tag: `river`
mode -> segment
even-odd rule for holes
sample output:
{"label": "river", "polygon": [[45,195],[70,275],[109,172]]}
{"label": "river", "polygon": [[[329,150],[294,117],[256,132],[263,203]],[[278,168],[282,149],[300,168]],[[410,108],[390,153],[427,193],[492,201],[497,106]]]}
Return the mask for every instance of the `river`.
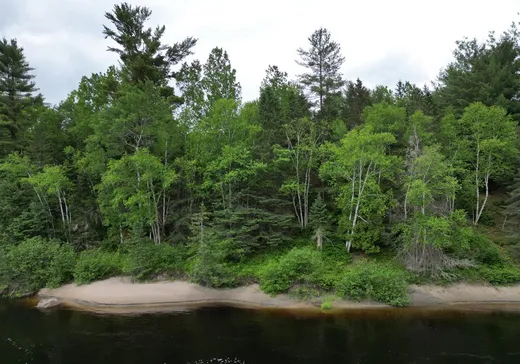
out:
{"label": "river", "polygon": [[104,315],[61,309],[45,312],[8,301],[0,301],[0,363],[57,364],[111,364],[232,363],[263,364],[314,363],[520,363],[520,315],[442,312],[426,312],[419,310],[406,310],[370,311],[323,315],[246,310],[230,308],[209,308],[173,313],[133,315]]}

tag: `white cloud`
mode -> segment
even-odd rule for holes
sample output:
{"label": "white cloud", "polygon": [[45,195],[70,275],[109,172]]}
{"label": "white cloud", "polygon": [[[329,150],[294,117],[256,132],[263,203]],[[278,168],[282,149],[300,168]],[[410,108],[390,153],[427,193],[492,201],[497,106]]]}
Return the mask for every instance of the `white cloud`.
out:
{"label": "white cloud", "polygon": [[[227,50],[242,86],[245,101],[256,98],[261,80],[268,65],[274,63],[294,77],[303,70],[295,63],[297,47],[307,47],[307,38],[316,28],[325,27],[331,31],[333,39],[341,44],[346,61],[343,70],[345,77],[351,80],[359,77],[368,85],[384,84],[393,87],[400,78],[422,85],[435,78],[439,70],[449,62],[456,41],[464,36],[485,38],[489,30],[504,31],[516,17],[516,13],[520,8],[517,0],[498,0],[491,5],[489,1],[477,0],[426,1],[408,0],[378,0],[352,1],[326,0],[267,0],[254,2],[237,0],[192,0],[188,1],[142,0],[129,3],[149,6],[153,11],[151,24],[165,24],[167,28],[165,38],[166,42],[174,42],[189,36],[197,37],[196,57],[204,62],[213,46],[219,46]],[[0,32],[7,37],[17,37],[26,51],[28,59],[37,70],[37,81],[42,91],[52,102],[56,102],[77,86],[81,76],[104,70],[116,61],[116,56],[105,51],[108,44],[101,33],[105,12],[113,7],[113,0],[3,0],[11,3],[3,9],[13,9],[13,16],[0,17]]]}

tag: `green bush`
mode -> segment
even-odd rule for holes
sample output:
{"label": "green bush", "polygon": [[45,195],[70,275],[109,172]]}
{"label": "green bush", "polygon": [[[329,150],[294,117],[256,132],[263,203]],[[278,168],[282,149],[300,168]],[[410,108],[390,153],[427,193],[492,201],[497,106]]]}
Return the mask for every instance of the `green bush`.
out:
{"label": "green bush", "polygon": [[321,308],[323,310],[328,310],[332,309],[333,305],[334,304],[330,301],[324,301],[323,303],[322,301]]}
{"label": "green bush", "polygon": [[513,266],[503,266],[499,267],[493,266],[486,266],[478,268],[481,275],[485,280],[494,285],[508,285],[515,284],[520,282],[520,268]]}
{"label": "green bush", "polygon": [[479,220],[479,224],[491,227],[496,225],[496,222],[491,212],[487,210],[484,210]]}
{"label": "green bush", "polygon": [[148,243],[142,245],[138,245],[130,249],[128,263],[125,268],[125,272],[131,275],[138,280],[146,280],[155,278],[160,275],[175,276],[183,273],[185,254],[183,248],[165,244],[156,245]]}
{"label": "green bush", "polygon": [[302,248],[294,248],[278,260],[271,262],[265,266],[260,275],[261,283],[261,287],[263,291],[269,294],[277,294],[287,292],[291,286],[300,284],[302,285],[319,283],[324,271],[324,265],[319,251],[309,247]]}
{"label": "green bush", "polygon": [[72,248],[55,240],[49,240],[39,237],[36,237],[26,240],[19,244],[6,248],[0,257],[0,284],[8,287],[5,291],[12,296],[16,296],[34,293],[40,289],[46,287],[54,288],[63,283],[72,280],[72,274],[75,264],[76,256]]}
{"label": "green bush", "polygon": [[358,301],[366,299],[380,302],[394,306],[405,306],[409,304],[408,287],[406,279],[406,272],[390,265],[370,262],[366,261],[358,261],[352,268],[348,269],[339,282],[337,286],[337,292],[339,296]]}
{"label": "green bush", "polygon": [[310,285],[302,284],[304,285],[299,285],[292,287],[289,289],[289,293],[290,297],[300,300],[313,300],[319,297],[320,295],[320,291],[315,287],[311,285]]}
{"label": "green bush", "polygon": [[121,274],[123,271],[124,260],[120,253],[105,252],[100,250],[88,250],[81,253],[75,267],[74,276],[76,283],[81,284],[85,284],[111,277]]}
{"label": "green bush", "polygon": [[[473,255],[474,260],[482,264],[487,265],[503,265],[508,260],[501,250],[500,247],[484,236],[473,231],[471,235],[469,240],[470,250],[470,256]],[[467,252],[465,255],[467,256]]]}
{"label": "green bush", "polygon": [[200,257],[196,257],[194,262],[190,270],[190,277],[193,282],[204,286],[217,288],[224,287],[233,287],[237,285],[237,283],[232,270],[227,264],[214,260],[205,260]]}
{"label": "green bush", "polygon": [[194,282],[205,286],[218,288],[221,287],[233,287],[237,285],[237,281],[232,268],[226,261],[227,254],[230,243],[226,241],[219,241],[215,239],[210,239],[206,243],[197,247],[196,254],[188,269],[189,271],[190,279]]}

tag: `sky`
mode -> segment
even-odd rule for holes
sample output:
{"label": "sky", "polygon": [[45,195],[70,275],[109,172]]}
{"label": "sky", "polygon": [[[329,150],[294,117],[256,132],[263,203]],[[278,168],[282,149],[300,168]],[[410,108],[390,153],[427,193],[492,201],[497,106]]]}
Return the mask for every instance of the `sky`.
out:
{"label": "sky", "polygon": [[[199,39],[193,57],[205,62],[212,48],[217,46],[226,50],[242,86],[243,100],[248,101],[258,98],[259,86],[269,65],[276,65],[293,79],[305,70],[296,64],[298,47],[308,48],[308,38],[314,30],[323,27],[330,31],[333,40],[340,44],[345,60],[342,70],[345,79],[352,80],[359,78],[368,86],[385,85],[394,88],[398,80],[409,81],[421,86],[434,80],[441,69],[451,61],[455,42],[465,36],[484,40],[491,29],[500,33],[508,28],[512,22],[520,20],[520,0],[399,0],[365,0],[361,1],[341,0],[217,0],[127,0],[131,4],[148,6],[152,11],[150,26],[166,25],[164,41],[171,44],[191,36]],[[105,50],[111,43],[102,36],[102,24],[110,24],[103,14],[113,8],[116,0],[0,0],[0,37],[15,38],[24,49],[28,62],[35,68],[36,82],[49,103],[58,103],[77,87],[82,76],[105,71],[111,64],[117,64],[117,56]]]}

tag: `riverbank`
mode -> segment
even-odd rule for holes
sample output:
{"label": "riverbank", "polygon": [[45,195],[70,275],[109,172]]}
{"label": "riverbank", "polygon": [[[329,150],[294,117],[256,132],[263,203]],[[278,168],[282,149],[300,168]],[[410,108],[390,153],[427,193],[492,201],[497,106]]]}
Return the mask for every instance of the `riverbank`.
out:
{"label": "riverbank", "polygon": [[[136,313],[175,310],[181,310],[198,306],[222,305],[249,308],[296,309],[321,310],[319,302],[301,301],[292,298],[285,294],[272,297],[261,291],[258,285],[252,285],[230,289],[213,289],[182,281],[145,283],[133,283],[129,278],[118,277],[83,285],[69,284],[56,289],[44,289],[39,292],[39,298],[57,298],[62,305],[84,310],[119,313]],[[497,305],[506,305],[520,311],[520,285],[505,287],[496,287],[479,285],[458,284],[450,286],[410,286],[411,307],[437,307],[461,305],[470,305],[482,307],[491,307]],[[373,309],[391,307],[387,305],[374,302],[356,302],[337,300],[332,305],[334,310]]]}

